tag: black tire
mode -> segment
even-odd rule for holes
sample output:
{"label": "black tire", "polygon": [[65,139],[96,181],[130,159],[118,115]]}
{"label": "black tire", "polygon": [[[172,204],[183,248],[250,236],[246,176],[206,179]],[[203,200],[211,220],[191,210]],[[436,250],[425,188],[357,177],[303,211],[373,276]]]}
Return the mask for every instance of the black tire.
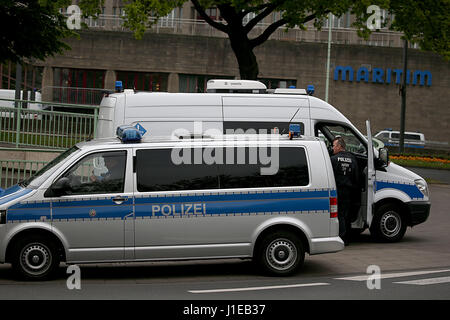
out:
{"label": "black tire", "polygon": [[284,231],[280,231],[270,234],[264,238],[258,247],[256,255],[256,261],[265,274],[276,276],[286,276],[294,274],[303,264],[305,255],[305,251],[302,243],[296,235],[290,232]]}
{"label": "black tire", "polygon": [[407,225],[404,215],[398,206],[391,204],[383,204],[376,212],[370,228],[371,235],[375,237],[377,240],[385,242],[396,242],[400,241],[403,237],[406,231]]}
{"label": "black tire", "polygon": [[53,276],[59,264],[60,260],[55,245],[45,237],[37,236],[30,236],[19,240],[14,247],[12,265],[17,277],[26,280],[47,280]]}

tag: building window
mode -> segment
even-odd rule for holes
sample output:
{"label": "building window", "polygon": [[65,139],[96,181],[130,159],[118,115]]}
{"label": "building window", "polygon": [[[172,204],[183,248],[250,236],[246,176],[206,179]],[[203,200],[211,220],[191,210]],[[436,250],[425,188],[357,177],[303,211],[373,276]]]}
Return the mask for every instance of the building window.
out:
{"label": "building window", "polygon": [[222,76],[200,75],[195,75],[179,74],[179,92],[194,93],[202,93],[206,92],[207,86],[207,82],[212,79],[233,79],[233,76]]}
{"label": "building window", "polygon": [[[350,18],[351,14],[349,10],[348,12],[347,12],[339,17],[335,16],[336,15],[331,14],[331,24],[332,28],[349,28],[351,27]],[[325,28],[328,28],[330,19],[326,19],[324,25]]]}
{"label": "building window", "polygon": [[123,71],[116,71],[116,80],[122,81],[123,89],[133,89],[141,91],[161,91],[168,92],[168,74],[162,73],[147,73],[143,72]]}
{"label": "building window", "polygon": [[[216,8],[206,8],[205,11],[206,15],[210,17],[213,20],[222,20],[222,18],[220,15],[220,11]],[[196,11],[195,11],[197,15],[197,17],[196,15],[197,20],[204,20],[202,16]]]}
{"label": "building window", "polygon": [[99,105],[103,95],[102,90],[104,88],[105,70],[92,70],[80,69],[58,68],[54,68],[54,78],[53,97],[54,101],[65,103],[84,104],[90,104]]}
{"label": "building window", "polygon": [[266,78],[262,78],[257,80],[265,84],[268,89],[284,88],[288,88],[292,86],[296,87],[296,80],[288,79],[274,79]]}
{"label": "building window", "polygon": [[[42,81],[43,67],[38,67],[30,65],[24,64],[22,67],[22,82],[21,89],[32,92],[36,90],[40,90],[42,85]],[[15,89],[16,85],[16,64],[11,62],[6,62],[0,65],[0,89]]]}

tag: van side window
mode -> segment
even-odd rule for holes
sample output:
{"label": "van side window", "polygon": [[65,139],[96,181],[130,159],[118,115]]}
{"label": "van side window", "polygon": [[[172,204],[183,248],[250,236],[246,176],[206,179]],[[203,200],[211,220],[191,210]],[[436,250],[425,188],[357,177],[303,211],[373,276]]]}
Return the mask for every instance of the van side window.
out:
{"label": "van side window", "polygon": [[[308,167],[304,148],[290,147],[280,147],[278,155],[272,154],[268,154],[271,161],[270,165],[278,169],[275,174],[267,175],[261,175],[261,168],[268,165],[254,164],[249,164],[248,160],[251,152],[257,152],[256,149],[245,148],[246,156],[246,164],[230,165],[219,165],[220,181],[220,189],[236,188],[280,187],[293,186],[305,186],[309,184],[309,180]],[[240,151],[235,151],[235,155]]]}
{"label": "van side window", "polygon": [[254,134],[261,133],[260,130],[264,133],[270,134],[277,127],[279,134],[287,134],[289,131],[289,124],[300,124],[300,134],[304,136],[304,124],[301,122],[291,122],[293,123],[285,122],[260,122],[238,121],[223,121],[223,134]]}
{"label": "van side window", "polygon": [[[225,155],[231,148],[223,148],[223,160],[218,163],[208,164],[204,162],[194,163],[194,157],[195,149],[191,149],[191,157],[188,163],[174,163],[172,149],[153,149],[136,151],[137,190],[140,192],[161,191],[197,190],[214,189],[276,187],[295,186],[304,186],[309,184],[309,174],[305,150],[301,148],[279,148],[278,154],[271,154],[269,150],[265,164],[257,163],[258,148],[241,148],[233,147],[232,150],[234,158],[232,162]],[[275,174],[261,175],[261,168],[269,168],[275,168]],[[237,159],[240,155],[245,155],[245,159]],[[201,152],[203,155],[204,148]]]}
{"label": "van side window", "polygon": [[420,140],[420,136],[419,135],[411,134],[405,134],[405,139],[411,140],[415,140],[419,141]]}
{"label": "van side window", "polygon": [[126,151],[114,151],[112,152],[104,152],[91,154],[85,157],[75,164],[69,171],[64,174],[62,178],[68,178],[68,195],[94,194],[109,193],[122,193],[124,188],[126,157]]}
{"label": "van side window", "polygon": [[[150,149],[148,150],[137,150],[136,153],[137,190],[140,192],[159,191],[194,190],[207,189],[218,189],[218,184],[217,169],[215,165],[195,164],[192,160],[191,164],[186,163],[175,164],[172,158],[172,149]],[[192,155],[195,152],[192,148]]]}

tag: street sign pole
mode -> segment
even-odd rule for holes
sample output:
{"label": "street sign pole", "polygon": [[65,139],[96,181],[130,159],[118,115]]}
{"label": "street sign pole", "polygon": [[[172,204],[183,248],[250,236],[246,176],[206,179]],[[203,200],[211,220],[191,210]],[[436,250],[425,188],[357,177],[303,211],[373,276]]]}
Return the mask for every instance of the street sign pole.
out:
{"label": "street sign pole", "polygon": [[400,135],[399,148],[399,152],[402,153],[404,152],[404,137],[405,125],[406,103],[406,95],[407,73],[407,50],[408,42],[405,38],[404,42],[403,59],[403,67],[402,82],[400,92],[401,90],[401,114]]}
{"label": "street sign pole", "polygon": [[327,57],[326,76],[325,96],[325,101],[328,102],[329,92],[329,80],[330,62],[331,42],[331,34],[332,36],[331,29],[331,17],[332,17],[331,13],[329,13],[328,24],[328,40]]}

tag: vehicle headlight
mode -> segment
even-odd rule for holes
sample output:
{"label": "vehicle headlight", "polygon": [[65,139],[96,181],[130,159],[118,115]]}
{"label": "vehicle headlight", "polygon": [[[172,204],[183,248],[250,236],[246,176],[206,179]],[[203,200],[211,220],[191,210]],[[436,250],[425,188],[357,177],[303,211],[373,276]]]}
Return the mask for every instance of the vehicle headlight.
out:
{"label": "vehicle headlight", "polygon": [[426,196],[429,197],[428,187],[426,181],[422,179],[418,179],[414,181],[419,190]]}

